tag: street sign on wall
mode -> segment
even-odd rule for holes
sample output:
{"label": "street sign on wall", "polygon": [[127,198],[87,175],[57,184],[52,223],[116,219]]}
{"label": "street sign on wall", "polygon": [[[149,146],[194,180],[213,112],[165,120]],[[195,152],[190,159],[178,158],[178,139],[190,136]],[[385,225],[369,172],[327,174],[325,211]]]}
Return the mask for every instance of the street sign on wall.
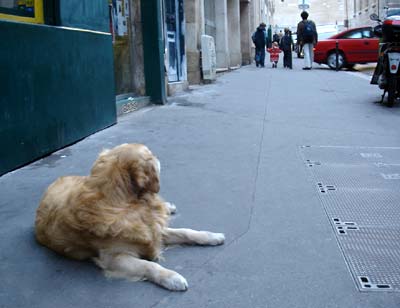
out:
{"label": "street sign on wall", "polygon": [[310,5],[309,0],[298,0],[298,5],[299,9],[305,10],[310,8]]}
{"label": "street sign on wall", "polygon": [[304,10],[309,9],[310,6],[307,4],[302,4],[298,6],[300,10],[301,9]]}

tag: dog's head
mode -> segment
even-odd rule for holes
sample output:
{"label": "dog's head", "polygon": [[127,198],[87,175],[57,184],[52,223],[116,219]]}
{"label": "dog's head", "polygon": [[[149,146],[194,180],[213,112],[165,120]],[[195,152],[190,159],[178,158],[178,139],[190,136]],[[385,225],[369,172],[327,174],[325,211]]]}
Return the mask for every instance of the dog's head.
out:
{"label": "dog's head", "polygon": [[92,170],[92,176],[98,174],[101,169],[113,169],[111,173],[107,172],[108,176],[124,176],[126,185],[130,185],[134,192],[139,193],[149,192],[158,193],[160,188],[160,162],[145,145],[139,144],[122,144],[110,150],[105,150],[101,152]]}

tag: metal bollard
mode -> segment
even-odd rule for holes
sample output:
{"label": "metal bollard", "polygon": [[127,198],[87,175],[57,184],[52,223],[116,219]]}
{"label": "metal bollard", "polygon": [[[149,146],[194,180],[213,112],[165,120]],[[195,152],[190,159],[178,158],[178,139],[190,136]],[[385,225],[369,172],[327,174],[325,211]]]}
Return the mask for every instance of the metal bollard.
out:
{"label": "metal bollard", "polygon": [[339,42],[340,41],[336,40],[336,45],[335,49],[336,57],[336,71],[339,71]]}

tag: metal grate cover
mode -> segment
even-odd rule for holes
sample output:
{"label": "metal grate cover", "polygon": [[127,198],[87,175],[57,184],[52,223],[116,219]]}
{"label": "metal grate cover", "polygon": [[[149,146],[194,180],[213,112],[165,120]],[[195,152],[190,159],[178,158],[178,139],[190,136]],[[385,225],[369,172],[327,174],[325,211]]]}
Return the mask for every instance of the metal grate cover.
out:
{"label": "metal grate cover", "polygon": [[340,247],[356,284],[360,291],[400,291],[400,148],[394,147],[354,147],[302,146],[300,150],[305,164],[314,178],[319,196],[334,230]]}

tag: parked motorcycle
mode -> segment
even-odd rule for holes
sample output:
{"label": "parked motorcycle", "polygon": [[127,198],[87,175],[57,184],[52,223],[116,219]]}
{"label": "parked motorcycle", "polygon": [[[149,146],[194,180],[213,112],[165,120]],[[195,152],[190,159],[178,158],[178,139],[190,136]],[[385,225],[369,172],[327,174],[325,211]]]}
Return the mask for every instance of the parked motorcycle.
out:
{"label": "parked motorcycle", "polygon": [[386,17],[382,22],[376,14],[370,15],[370,19],[379,23],[374,29],[374,33],[381,39],[379,50],[378,62],[371,81],[371,84],[377,84],[384,92],[382,96],[382,104],[386,93],[388,94],[387,102],[387,106],[391,107],[400,95],[400,72],[399,68],[400,60],[400,14],[398,14]]}

